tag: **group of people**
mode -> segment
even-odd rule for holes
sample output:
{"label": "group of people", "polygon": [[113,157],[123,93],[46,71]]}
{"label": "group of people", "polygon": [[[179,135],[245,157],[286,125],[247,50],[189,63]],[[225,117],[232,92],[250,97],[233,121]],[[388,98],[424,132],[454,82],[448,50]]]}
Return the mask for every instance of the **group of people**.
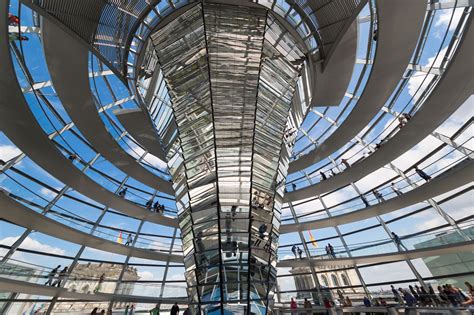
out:
{"label": "group of people", "polygon": [[[332,170],[334,169],[330,169],[329,172],[330,172],[330,176],[326,175],[324,172],[320,171],[321,181],[325,180],[329,177],[334,176],[337,174]],[[347,159],[341,159],[341,165],[342,163],[345,167],[345,169],[349,169],[351,166]]]}
{"label": "group of people", "polygon": [[[180,309],[176,301],[172,307],[171,307],[170,311],[170,315],[179,315]],[[159,309],[159,305],[157,305],[154,309],[150,310],[150,314],[153,315],[158,315],[160,314]],[[188,308],[187,307],[183,313],[183,315],[190,315],[191,313],[190,309]]]}
{"label": "group of people", "polygon": [[284,135],[284,139],[287,144],[289,148],[293,147],[296,139],[297,129],[293,127],[285,131]]}
{"label": "group of people", "polygon": [[[162,214],[163,214],[165,210],[165,206],[159,203],[159,201],[153,202],[154,201],[153,197],[152,199],[148,200],[145,205],[146,209]],[[126,187],[124,188],[118,192],[118,196],[124,199],[128,191],[128,187]]]}
{"label": "group of people", "polygon": [[[112,311],[110,310],[109,309],[106,313],[105,309],[102,309],[100,312],[98,307],[95,307],[91,312],[90,314],[92,315],[103,314],[108,314],[106,315],[112,314]],[[130,313],[128,311],[123,314],[134,314],[134,312]],[[128,306],[127,307],[128,309]]]}
{"label": "group of people", "polygon": [[[462,307],[474,305],[474,286],[465,281],[466,292],[450,284],[439,285],[436,293],[432,285],[428,283],[427,287],[415,285],[416,286],[409,285],[407,289],[401,288],[396,289],[392,284],[391,289],[393,294],[395,305],[411,307],[440,307],[447,306]],[[388,302],[382,297],[377,297],[371,298],[364,295],[362,302],[365,307],[373,307],[388,306]],[[345,307],[352,307],[353,303],[349,296],[344,296],[341,290],[337,290],[338,299],[339,305]],[[335,301],[325,296],[323,300],[324,307],[328,309],[336,306]],[[290,306],[291,310],[295,312],[298,308],[297,302],[291,297]],[[312,303],[305,298],[304,303],[304,309],[312,309]]]}
{"label": "group of people", "polygon": [[415,285],[416,286],[409,285],[408,289],[399,288],[398,291],[392,284],[391,289],[396,303],[400,305],[415,306],[453,306],[457,307],[462,306],[474,305],[474,288],[467,280],[465,283],[467,292],[464,291],[450,284],[439,285],[436,293],[432,285],[430,284],[426,287]]}
{"label": "group of people", "polygon": [[294,255],[294,256],[296,260],[299,256],[300,261],[302,258],[303,251],[299,246],[293,245],[291,249],[291,250]]}
{"label": "group of people", "polygon": [[329,257],[335,259],[333,258],[337,258],[336,257],[333,246],[329,243],[328,243],[325,248],[326,252],[326,253]]}
{"label": "group of people", "polygon": [[[27,36],[21,35],[17,32],[16,31],[14,32],[9,32],[9,40],[12,41],[17,41],[15,40],[24,41],[28,41],[29,39]],[[8,13],[8,16],[9,26],[17,26],[20,24],[20,20],[19,17],[11,13]]]}
{"label": "group of people", "polygon": [[68,273],[68,266],[64,267],[61,271],[58,270],[62,267],[59,264],[58,266],[50,271],[47,277],[48,278],[45,284],[46,285],[54,286],[59,287],[61,286],[61,283],[67,275]]}
{"label": "group of people", "polygon": [[158,202],[160,201],[152,202],[154,201],[153,198],[149,200],[148,200],[145,206],[146,206],[146,209],[153,211],[157,213],[162,214],[164,213],[165,209],[164,205],[162,205]]}

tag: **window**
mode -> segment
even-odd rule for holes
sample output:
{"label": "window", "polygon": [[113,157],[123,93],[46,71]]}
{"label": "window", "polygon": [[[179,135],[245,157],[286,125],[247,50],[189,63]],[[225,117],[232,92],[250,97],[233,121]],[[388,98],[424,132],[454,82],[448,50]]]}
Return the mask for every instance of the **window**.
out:
{"label": "window", "polygon": [[349,286],[351,285],[346,275],[344,274],[341,275],[342,282],[344,286]]}
{"label": "window", "polygon": [[339,284],[337,276],[334,274],[332,274],[331,277],[333,284],[335,287],[339,286]]}
{"label": "window", "polygon": [[329,287],[328,280],[326,276],[324,275],[321,276],[322,280],[323,286],[328,287]]}

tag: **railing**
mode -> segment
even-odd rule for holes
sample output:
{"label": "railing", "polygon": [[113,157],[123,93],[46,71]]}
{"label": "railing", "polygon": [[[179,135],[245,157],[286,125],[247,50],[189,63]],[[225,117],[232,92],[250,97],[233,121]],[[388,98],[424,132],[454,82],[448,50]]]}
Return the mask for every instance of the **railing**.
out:
{"label": "railing", "polygon": [[292,309],[288,307],[274,307],[273,310],[275,315],[295,315],[300,314],[304,315],[321,314],[333,315],[352,314],[388,314],[392,315],[399,314],[406,314],[404,315],[413,314],[441,314],[464,315],[468,315],[472,313],[467,308],[447,307],[434,307],[430,308],[420,307],[409,307],[383,306],[378,307],[374,306],[375,307],[344,307],[326,308],[322,307],[302,308]]}
{"label": "railing", "polygon": [[[325,248],[309,248],[310,254],[310,259],[327,259],[342,258],[355,257],[393,253],[400,251],[413,250],[425,248],[420,244],[435,239],[439,241],[439,246],[458,243],[465,241],[464,236],[468,236],[472,240],[474,240],[474,229],[471,228],[474,226],[474,221],[468,221],[463,227],[463,236],[454,228],[444,228],[426,233],[400,237],[400,242],[398,245],[394,240],[389,238],[347,245],[347,249],[341,245],[333,246],[333,254],[327,253]],[[287,245],[283,248],[279,247],[278,256],[284,258],[293,255],[295,259],[299,258],[298,253],[294,254]],[[450,235],[449,239],[447,238],[440,238],[441,235]],[[306,258],[303,254],[302,259]]]}
{"label": "railing", "polygon": [[[396,197],[402,194],[415,189],[419,186],[425,184],[426,180],[422,179],[414,170],[413,173],[405,177],[393,182],[396,185],[395,190],[389,182],[375,189],[381,194],[377,198],[372,191],[366,192],[360,196],[353,197],[346,201],[329,210],[331,216],[339,215],[352,212]],[[447,172],[458,164],[465,160],[466,156],[455,157],[454,161],[437,169],[434,172],[430,173],[426,170],[445,160],[456,152],[457,148],[451,148],[448,152],[424,167],[423,169],[432,179]],[[301,223],[308,221],[322,219],[329,217],[325,209],[318,210],[298,215],[299,221]],[[293,220],[293,216],[287,216],[282,217],[282,222]],[[468,139],[458,146],[466,145],[471,140]],[[399,185],[403,182],[403,186]]]}
{"label": "railing", "polygon": [[[105,293],[112,294],[131,295],[147,297],[159,297],[161,288],[166,285],[167,294],[165,290],[164,298],[169,297],[178,296],[178,299],[186,298],[186,283],[183,281],[149,281],[151,280],[140,281],[139,276],[137,280],[125,280],[119,281],[115,278],[109,278],[105,277],[101,280],[99,275],[91,276],[89,272],[85,273],[78,271],[74,271],[60,278],[59,274],[63,265],[51,279],[50,283],[46,284],[49,279],[52,268],[10,258],[7,262],[0,262],[0,278],[4,278],[21,281],[28,283],[51,286],[61,279],[61,287],[66,291],[86,294]],[[128,270],[133,273],[133,269]]]}

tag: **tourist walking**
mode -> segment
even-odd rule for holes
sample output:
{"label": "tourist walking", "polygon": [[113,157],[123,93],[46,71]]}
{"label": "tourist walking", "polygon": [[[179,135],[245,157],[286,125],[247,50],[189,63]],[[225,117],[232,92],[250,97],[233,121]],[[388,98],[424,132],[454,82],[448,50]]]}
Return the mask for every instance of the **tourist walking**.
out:
{"label": "tourist walking", "polygon": [[127,242],[126,240],[125,246],[129,246],[131,245],[133,240],[132,237],[131,233],[129,233],[127,237]]}
{"label": "tourist walking", "polygon": [[48,279],[45,284],[46,285],[52,285],[54,278],[61,266],[62,265],[58,265],[56,268],[52,269],[48,275]]}
{"label": "tourist walking", "polygon": [[427,174],[422,170],[420,170],[416,165],[414,169],[417,174],[423,179],[428,182],[429,181],[432,179],[431,176],[430,176]]}
{"label": "tourist walking", "polygon": [[397,196],[401,196],[403,193],[394,185],[396,184],[392,182],[391,184],[391,188],[395,193]]}
{"label": "tourist walking", "polygon": [[66,265],[61,271],[58,276],[58,279],[51,285],[54,286],[60,287],[61,283],[67,275],[68,268]]}
{"label": "tourist walking", "polygon": [[176,301],[175,304],[172,306],[171,310],[170,315],[177,315],[179,314],[179,310],[180,310],[178,305]]}
{"label": "tourist walking", "polygon": [[297,259],[297,249],[296,245],[293,245],[291,249],[292,253],[294,254],[294,258]]}

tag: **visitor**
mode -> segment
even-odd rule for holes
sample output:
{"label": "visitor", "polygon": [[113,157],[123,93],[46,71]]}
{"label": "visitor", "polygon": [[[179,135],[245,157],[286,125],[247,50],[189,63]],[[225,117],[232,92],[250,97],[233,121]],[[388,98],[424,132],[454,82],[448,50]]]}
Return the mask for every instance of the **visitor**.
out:
{"label": "visitor", "polygon": [[54,286],[60,287],[62,281],[66,276],[68,271],[68,267],[66,265],[61,271],[58,276],[58,279],[51,285]]}
{"label": "visitor", "polygon": [[8,13],[8,18],[10,27],[11,26],[18,26],[20,24],[20,20],[18,16],[11,14],[13,13]]}
{"label": "visitor", "polygon": [[28,41],[29,39],[28,37],[21,35],[20,35],[17,33],[9,33],[9,41],[17,41],[15,40],[24,41]]}
{"label": "visitor", "polygon": [[349,296],[346,296],[344,302],[344,306],[346,307],[350,307],[354,306],[352,304],[351,298],[350,300]]}
{"label": "visitor", "polygon": [[378,29],[374,29],[373,31],[373,35],[372,38],[374,42],[375,40],[375,43],[378,39]]}
{"label": "visitor", "polygon": [[297,188],[295,183],[290,184],[292,185],[292,191],[296,191],[296,187]]}
{"label": "visitor", "polygon": [[392,232],[391,231],[392,238],[397,247],[400,252],[401,250],[401,249],[403,246],[406,250],[406,248],[402,243],[400,238],[396,233]]}
{"label": "visitor", "polygon": [[331,256],[333,257],[331,258],[336,258],[336,257],[333,246],[329,243],[328,242],[328,247],[330,255]]}
{"label": "visitor", "polygon": [[321,181],[328,179],[327,178],[324,172],[320,171]]}
{"label": "visitor", "polygon": [[304,300],[304,309],[308,310],[307,314],[310,315],[312,314],[311,309],[312,311],[312,305],[310,301],[306,298]]}
{"label": "visitor", "polygon": [[414,169],[417,174],[423,179],[428,182],[429,181],[431,180],[431,176],[430,176],[427,174],[422,170],[420,170],[416,165]]}
{"label": "visitor", "polygon": [[290,303],[290,308],[292,312],[292,313],[296,314],[297,310],[296,312],[297,308],[297,304],[296,302],[292,297]]}
{"label": "visitor", "polygon": [[231,207],[231,211],[232,221],[236,220],[235,219],[235,218],[237,211],[237,205],[236,207],[235,205]]}
{"label": "visitor", "polygon": [[127,239],[125,245],[125,246],[129,246],[131,245],[133,240],[132,237],[131,233],[129,233],[127,237]]}
{"label": "visitor", "polygon": [[467,281],[465,282],[464,283],[467,289],[468,294],[471,298],[474,297],[474,286]]}
{"label": "visitor", "polygon": [[61,266],[62,265],[58,265],[56,268],[52,269],[48,275],[48,279],[45,284],[45,285],[49,285],[48,284],[52,286],[52,285],[54,278]]}
{"label": "visitor", "polygon": [[158,213],[162,215],[163,215],[165,210],[165,206],[163,204],[159,204],[158,209]]}
{"label": "visitor", "polygon": [[372,192],[379,202],[384,202],[385,200],[383,196],[377,189],[373,189]]}
{"label": "visitor", "polygon": [[145,205],[147,210],[151,210],[151,209],[153,205],[153,198],[149,200],[145,203],[147,204]]}
{"label": "visitor", "polygon": [[416,298],[406,290],[399,288],[399,290],[402,294],[405,301],[405,304],[410,307],[416,306]]}
{"label": "visitor", "polygon": [[336,176],[336,175],[333,169],[330,170],[331,174],[332,177]]}
{"label": "visitor", "polygon": [[91,313],[89,314],[94,315],[98,314],[98,307],[95,307],[91,312]]}
{"label": "visitor", "polygon": [[402,113],[398,118],[399,124],[398,126],[400,129],[403,128],[412,117],[410,114],[406,113]]}
{"label": "visitor", "polygon": [[437,287],[438,292],[438,296],[441,304],[445,305],[449,305],[450,303],[448,296],[444,290],[444,289],[440,286]]}
{"label": "visitor", "polygon": [[403,193],[397,188],[393,182],[391,184],[391,189],[398,195],[396,196],[401,196]]}
{"label": "visitor", "polygon": [[171,310],[170,315],[178,315],[179,313],[179,307],[176,301],[175,303],[172,307]]}
{"label": "visitor", "polygon": [[391,290],[394,296],[394,299],[397,304],[402,305],[403,305],[403,301],[400,294],[395,288],[392,284],[391,286]]}
{"label": "visitor", "polygon": [[263,223],[262,223],[259,228],[258,233],[259,231],[259,238],[255,244],[256,246],[260,245],[261,241],[265,239],[265,233],[267,229],[267,225]]}
{"label": "visitor", "polygon": [[344,164],[345,168],[346,166],[346,169],[350,168],[350,165],[348,161],[346,160],[348,159],[341,159],[341,163]]}
{"label": "visitor", "polygon": [[331,301],[327,298],[324,298],[323,302],[324,306],[327,310],[329,313],[329,309],[331,309],[333,305]]}
{"label": "visitor", "polygon": [[78,159],[78,155],[74,153],[72,154],[68,157],[69,160],[73,162],[77,159]]}
{"label": "visitor", "polygon": [[160,206],[159,201],[156,201],[153,206],[153,210],[158,213],[159,213],[159,208]]}
{"label": "visitor", "polygon": [[440,302],[434,290],[434,289],[431,284],[428,284],[428,290],[430,299],[435,303],[435,307],[436,306],[440,304]]}
{"label": "visitor", "polygon": [[297,259],[297,249],[296,245],[293,245],[291,249],[292,253],[294,254],[294,258]]}
{"label": "visitor", "polygon": [[419,304],[420,301],[420,297],[412,285],[409,285],[409,289],[411,293],[415,299]]}
{"label": "visitor", "polygon": [[367,307],[371,307],[372,304],[371,303],[370,299],[366,296],[364,296],[363,301],[364,306]]}
{"label": "visitor", "polygon": [[380,306],[387,306],[387,303],[383,297],[381,297],[380,296],[379,301]]}
{"label": "visitor", "polygon": [[297,247],[297,250],[300,261],[302,259],[302,255],[303,251],[300,247]]}
{"label": "visitor", "polygon": [[124,198],[125,198],[126,192],[127,194],[127,190],[128,188],[126,187],[118,193],[119,197]]}
{"label": "visitor", "polygon": [[[465,305],[474,305],[474,289],[473,285],[471,285],[467,280],[464,284],[466,285],[467,291],[467,296],[465,300],[460,304]],[[471,312],[472,314],[472,311]]]}
{"label": "visitor", "polygon": [[102,284],[105,278],[105,273],[102,273],[100,277],[99,278],[98,283],[94,291],[94,293],[96,293],[100,291],[101,287]]}
{"label": "visitor", "polygon": [[[105,314],[105,310],[103,308],[100,313],[101,314]],[[131,312],[130,314],[132,314]]]}
{"label": "visitor", "polygon": [[422,287],[418,287],[417,284],[415,287],[418,294],[420,298],[421,303],[425,306],[429,306],[431,303],[428,292],[426,290],[422,285]]}
{"label": "visitor", "polygon": [[365,199],[364,195],[362,195],[360,196],[362,200],[366,207],[369,207],[370,205],[366,198]]}

